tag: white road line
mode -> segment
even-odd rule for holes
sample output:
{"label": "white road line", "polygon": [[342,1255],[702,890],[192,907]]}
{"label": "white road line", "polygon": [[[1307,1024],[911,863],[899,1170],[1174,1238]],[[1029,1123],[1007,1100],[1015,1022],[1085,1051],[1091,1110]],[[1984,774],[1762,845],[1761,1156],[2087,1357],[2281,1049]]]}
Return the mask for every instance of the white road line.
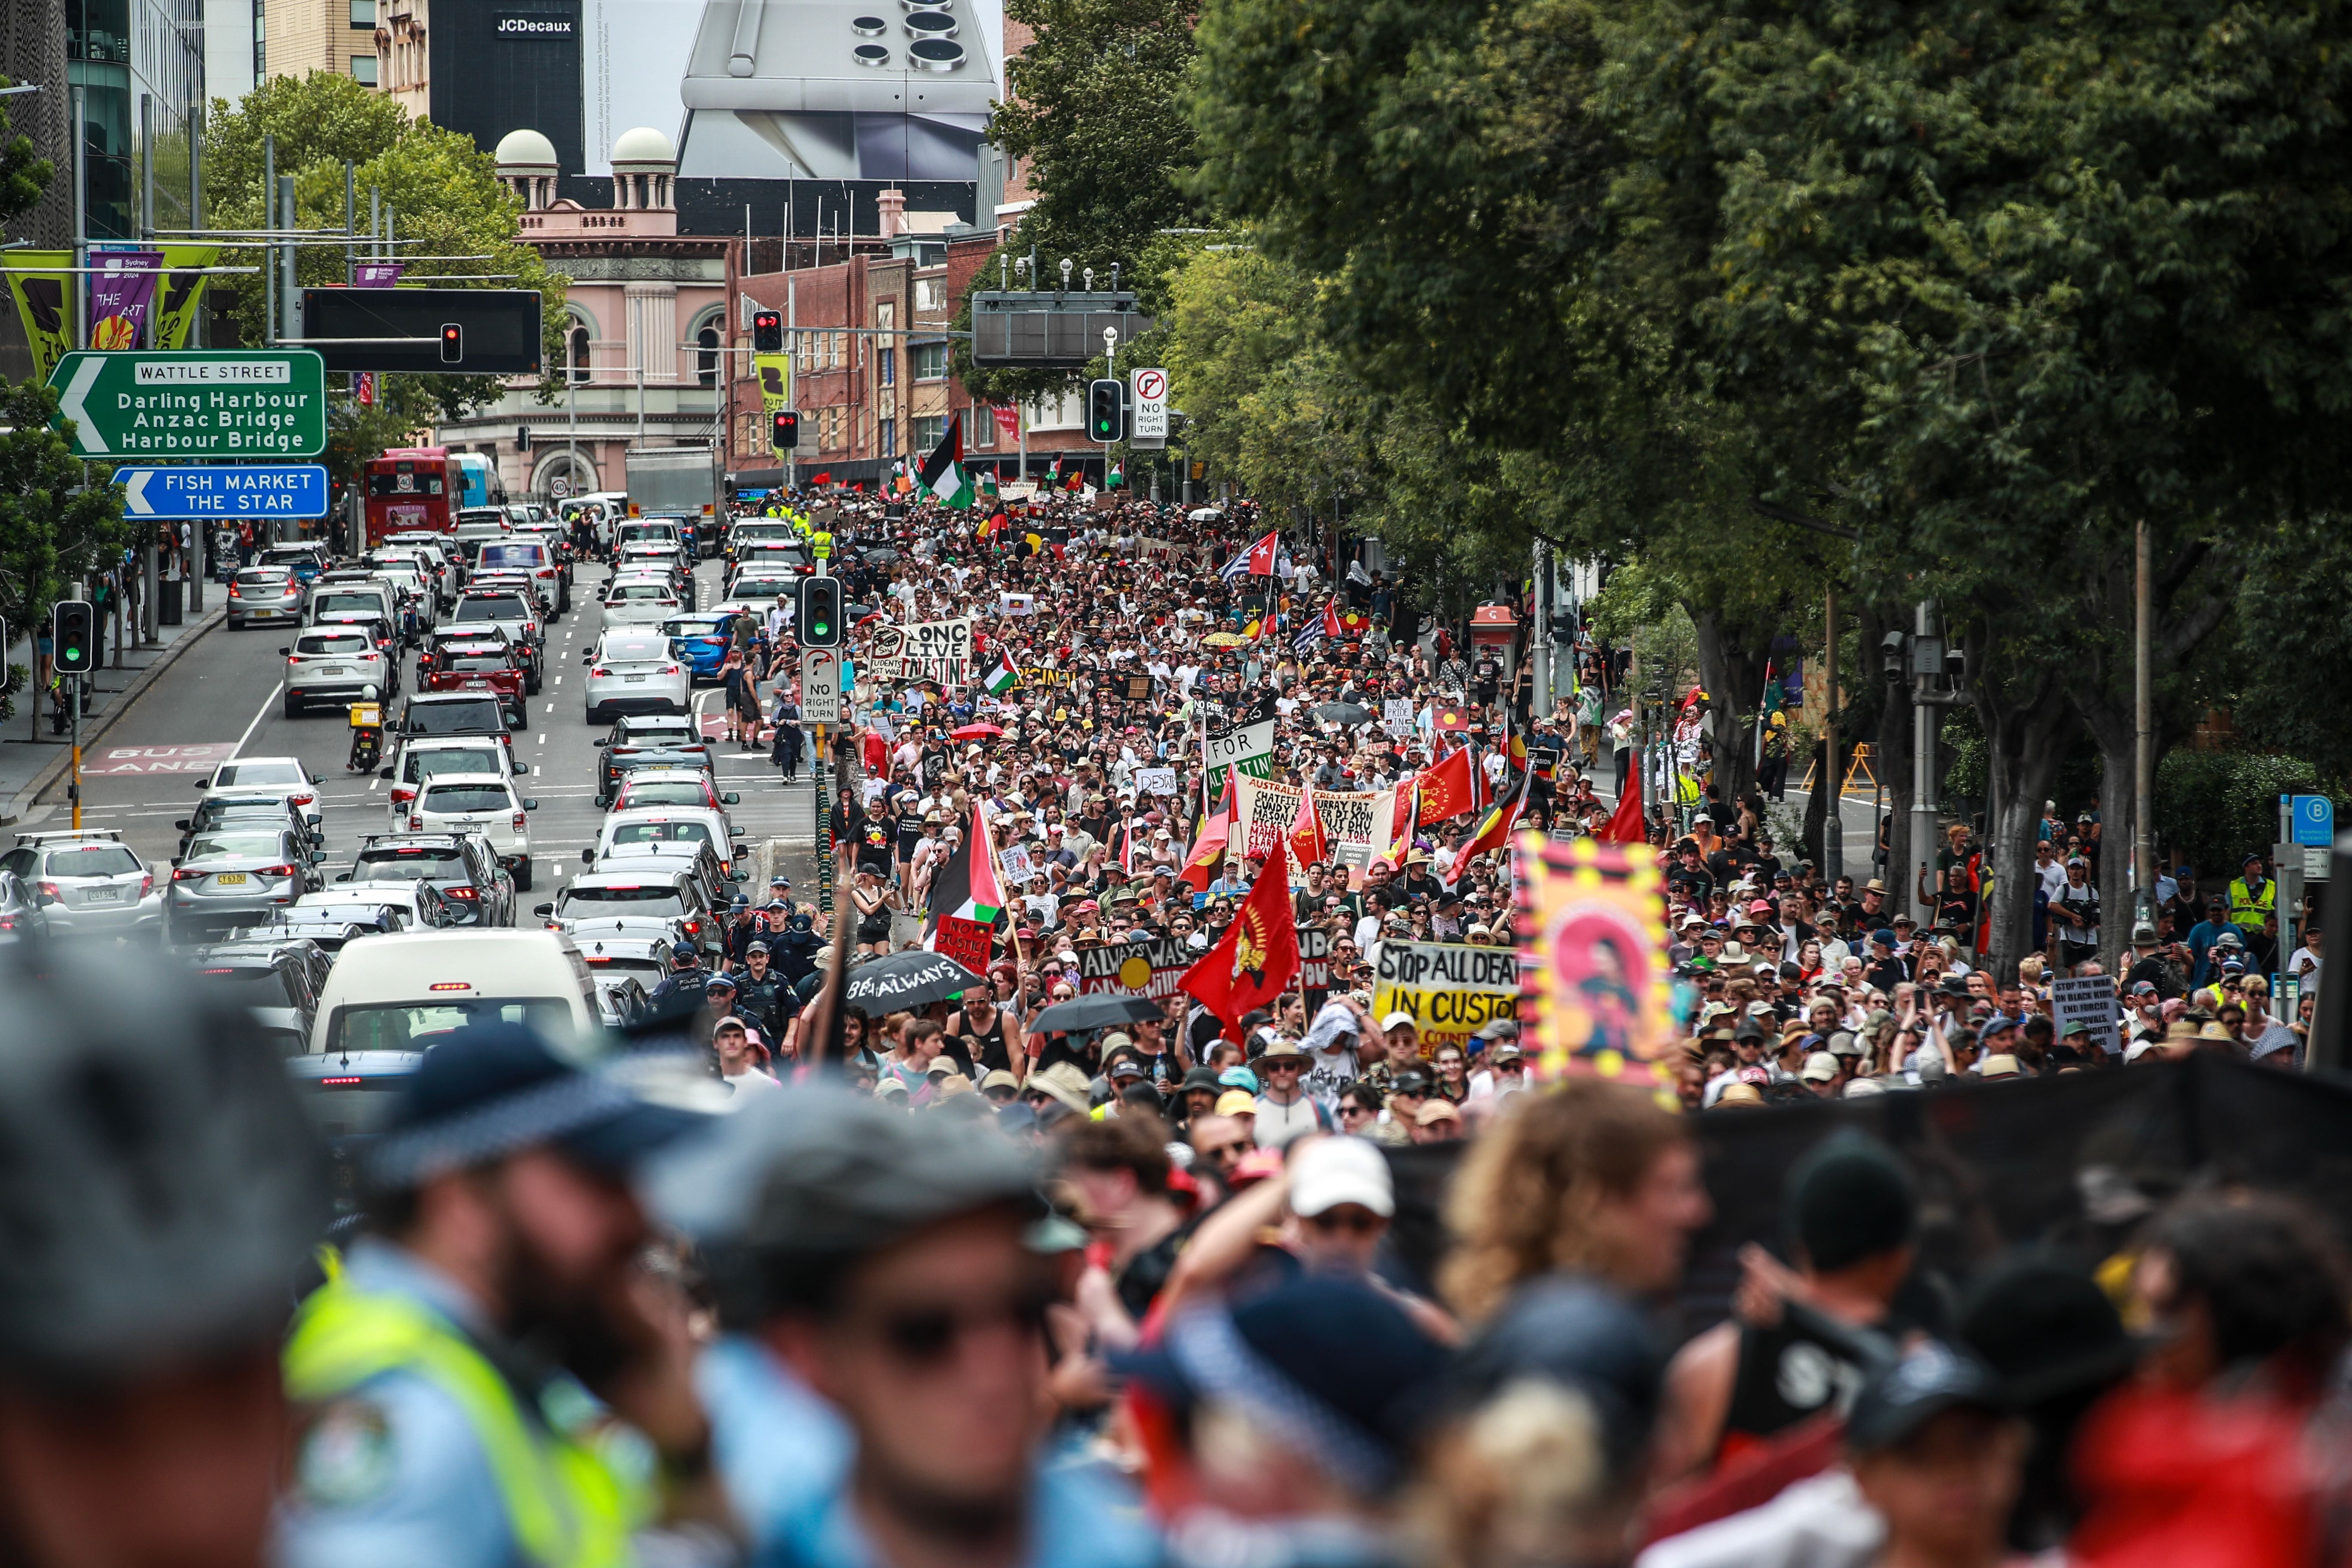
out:
{"label": "white road line", "polygon": [[551,700],[546,704],[544,711],[550,715],[554,711],[555,704]]}
{"label": "white road line", "polygon": [[284,689],[284,682],[282,679],[272,689],[246,729],[236,747],[232,752],[232,759],[240,754],[245,745],[263,720],[278,701]]}
{"label": "white road line", "polygon": [[375,793],[380,787],[381,778],[370,781],[368,787],[369,793]]}

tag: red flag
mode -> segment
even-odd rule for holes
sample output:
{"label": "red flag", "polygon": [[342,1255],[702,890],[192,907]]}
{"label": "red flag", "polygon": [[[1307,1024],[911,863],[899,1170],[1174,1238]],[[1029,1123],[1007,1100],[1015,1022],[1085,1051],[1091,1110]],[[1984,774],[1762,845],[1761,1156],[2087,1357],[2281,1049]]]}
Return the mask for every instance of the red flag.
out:
{"label": "red flag", "polygon": [[1342,620],[1336,601],[1326,603],[1322,619],[1322,632],[1326,638],[1336,640],[1341,637],[1343,630]]}
{"label": "red flag", "polygon": [[819,486],[830,483],[832,479],[831,473],[827,470],[814,475],[809,482],[813,485]]}
{"label": "red flag", "polygon": [[1416,784],[1416,817],[1423,826],[1443,822],[1476,809],[1476,786],[1469,750],[1459,747],[1419,775]]}
{"label": "red flag", "polygon": [[1269,1005],[1286,990],[1299,968],[1300,958],[1287,877],[1289,861],[1283,842],[1277,840],[1261,874],[1222,939],[1181,976],[1178,985],[1234,1030],[1247,1012]]}
{"label": "red flag", "polygon": [[1647,842],[1647,830],[1643,804],[1643,786],[1637,759],[1636,765],[1630,774],[1612,816],[1592,836],[1601,842],[1626,844]]}
{"label": "red flag", "polygon": [[1525,808],[1529,780],[1523,780],[1522,790],[1510,802],[1492,807],[1481,821],[1471,839],[1461,847],[1448,869],[1445,879],[1446,885],[1451,888],[1466,871],[1470,861],[1478,855],[1507,847]]}
{"label": "red flag", "polygon": [[1276,576],[1279,552],[1279,532],[1276,530],[1253,543],[1248,552],[1248,575]]}
{"label": "red flag", "polygon": [[1303,785],[1300,804],[1286,835],[1291,855],[1303,867],[1321,864],[1326,853],[1325,837],[1314,805],[1312,785]]}
{"label": "red flag", "polygon": [[1232,826],[1236,808],[1236,797],[1231,772],[1228,768],[1223,794],[1216,809],[1206,819],[1179,879],[1202,892],[1206,891],[1225,855],[1230,841]]}

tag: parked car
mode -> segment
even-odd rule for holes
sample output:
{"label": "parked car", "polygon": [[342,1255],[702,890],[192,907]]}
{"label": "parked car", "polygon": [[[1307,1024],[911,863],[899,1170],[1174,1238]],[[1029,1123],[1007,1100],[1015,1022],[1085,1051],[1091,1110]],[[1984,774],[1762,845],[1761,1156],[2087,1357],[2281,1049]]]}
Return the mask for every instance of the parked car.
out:
{"label": "parked car", "polygon": [[110,829],[34,831],[17,836],[16,847],[0,858],[0,868],[16,876],[39,910],[47,934],[160,934],[164,898],[152,868]]}

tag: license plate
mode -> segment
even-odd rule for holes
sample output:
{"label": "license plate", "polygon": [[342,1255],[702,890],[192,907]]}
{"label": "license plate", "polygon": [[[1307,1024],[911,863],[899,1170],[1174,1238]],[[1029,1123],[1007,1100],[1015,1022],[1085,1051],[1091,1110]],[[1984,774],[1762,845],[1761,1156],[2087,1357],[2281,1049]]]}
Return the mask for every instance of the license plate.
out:
{"label": "license plate", "polygon": [[625,681],[631,683],[640,683],[645,681],[649,678],[642,674],[629,674],[625,677]]}
{"label": "license plate", "polygon": [[265,616],[277,615],[280,612],[275,608],[264,607],[255,607],[248,613],[257,616]]}
{"label": "license plate", "polygon": [[108,904],[119,902],[123,896],[121,890],[110,889],[92,889],[84,890],[83,900],[89,904]]}
{"label": "license plate", "polygon": [[351,674],[349,667],[324,667],[318,672],[323,675],[333,676],[341,676]]}
{"label": "license plate", "polygon": [[215,884],[219,886],[242,886],[248,882],[248,875],[242,873],[217,873],[215,878]]}
{"label": "license plate", "polygon": [[487,680],[473,679],[464,682],[465,689],[487,689],[490,684]]}

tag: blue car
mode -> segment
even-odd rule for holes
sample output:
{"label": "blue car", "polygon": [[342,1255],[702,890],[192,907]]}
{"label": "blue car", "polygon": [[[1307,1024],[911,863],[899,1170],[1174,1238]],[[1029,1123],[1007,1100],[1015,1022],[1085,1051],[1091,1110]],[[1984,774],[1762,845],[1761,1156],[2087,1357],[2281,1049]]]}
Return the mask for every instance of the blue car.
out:
{"label": "blue car", "polygon": [[674,655],[687,663],[690,678],[696,681],[714,681],[719,679],[729,644],[723,624],[732,616],[702,612],[667,618],[661,626],[668,639]]}

